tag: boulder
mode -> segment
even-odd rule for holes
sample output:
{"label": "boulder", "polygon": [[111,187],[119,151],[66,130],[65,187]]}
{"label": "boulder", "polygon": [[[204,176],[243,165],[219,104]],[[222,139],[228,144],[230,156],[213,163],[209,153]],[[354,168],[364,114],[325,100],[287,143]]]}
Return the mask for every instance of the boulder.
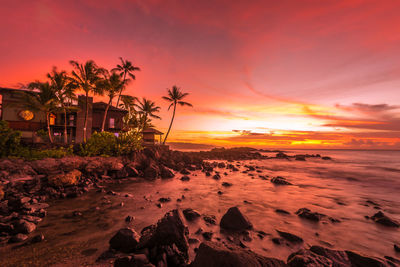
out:
{"label": "boulder", "polygon": [[203,266],[212,267],[254,267],[269,266],[274,267],[287,266],[284,262],[278,259],[264,257],[257,254],[253,252],[236,246],[230,245],[230,247],[226,247],[221,244],[213,242],[205,241],[200,244],[198,251],[194,260],[191,265],[191,267],[205,267]]}
{"label": "boulder", "polygon": [[157,264],[159,259],[157,255],[161,255],[165,254],[166,260],[172,266],[179,266],[187,264],[189,258],[188,229],[184,222],[183,216],[181,210],[175,209],[165,214],[165,216],[156,223],[158,224],[145,227],[142,231],[142,235],[138,247],[141,249],[146,248],[150,251],[157,251],[156,255],[151,255],[150,256],[150,260],[153,264]]}
{"label": "boulder", "polygon": [[384,212],[379,211],[370,218],[377,223],[390,227],[400,227],[400,223],[390,218],[383,213]]}
{"label": "boulder", "polygon": [[190,174],[190,172],[186,169],[182,169],[180,172],[181,174],[186,175]]}
{"label": "boulder", "polygon": [[200,217],[200,214],[196,211],[190,208],[188,208],[183,210],[183,214],[186,219],[186,220],[190,221],[194,221],[196,219]]}
{"label": "boulder", "polygon": [[17,234],[16,235],[11,237],[8,242],[11,243],[16,243],[24,241],[29,238],[28,237],[28,236],[24,234],[19,234],[21,233]]}
{"label": "boulder", "polygon": [[159,175],[159,171],[160,173],[158,166],[156,164],[152,163],[144,170],[144,178],[147,179],[152,180],[156,179]]}
{"label": "boulder", "polygon": [[110,239],[109,243],[111,248],[112,248],[119,251],[127,253],[134,251],[139,241],[139,236],[135,231],[134,229],[130,228],[122,228]]}
{"label": "boulder", "polygon": [[276,230],[281,237],[292,243],[303,243],[303,239],[300,237],[290,233],[277,230]]}
{"label": "boulder", "polygon": [[80,179],[81,179],[82,173],[78,170],[74,170],[69,172],[68,173],[50,176],[49,175],[48,180],[49,184],[56,186],[69,186],[76,185],[78,184]]}
{"label": "boulder", "polygon": [[161,166],[163,167],[160,167],[160,175],[162,179],[166,179],[173,178],[175,175],[173,171],[169,168],[165,166]]}
{"label": "boulder", "polygon": [[299,217],[306,219],[317,222],[321,220],[322,218],[326,216],[326,215],[315,212],[313,212],[310,210],[306,208],[302,208],[295,212]]}
{"label": "boulder", "polygon": [[228,210],[223,216],[220,222],[220,227],[231,230],[239,231],[248,229],[252,229],[252,225],[250,221],[242,214],[238,207],[232,207],[228,209]]}
{"label": "boulder", "polygon": [[60,167],[62,171],[67,172],[77,169],[80,170],[84,170],[87,163],[87,159],[83,157],[75,156],[69,156],[59,159]]}
{"label": "boulder", "polygon": [[233,185],[233,184],[228,182],[224,182],[223,181],[222,186],[227,187],[229,187]]}
{"label": "boulder", "polygon": [[136,164],[133,162],[128,163],[125,167],[125,169],[128,175],[128,177],[135,177],[139,176],[139,173],[137,169],[136,168]]}
{"label": "boulder", "polygon": [[30,163],[31,166],[38,174],[53,175],[61,172],[60,164],[58,160],[53,158],[46,158],[44,159],[33,161]]}
{"label": "boulder", "polygon": [[182,181],[189,181],[190,179],[190,177],[186,175],[183,176],[179,179]]}
{"label": "boulder", "polygon": [[273,178],[269,181],[277,185],[292,185],[292,183],[288,182],[286,179],[286,178],[278,176]]}
{"label": "boulder", "polygon": [[32,232],[36,229],[36,225],[34,223],[24,220],[18,220],[18,221],[14,223],[14,228],[17,233],[28,234]]}
{"label": "boulder", "polygon": [[225,168],[226,166],[224,162],[219,162],[217,166],[219,168]]}

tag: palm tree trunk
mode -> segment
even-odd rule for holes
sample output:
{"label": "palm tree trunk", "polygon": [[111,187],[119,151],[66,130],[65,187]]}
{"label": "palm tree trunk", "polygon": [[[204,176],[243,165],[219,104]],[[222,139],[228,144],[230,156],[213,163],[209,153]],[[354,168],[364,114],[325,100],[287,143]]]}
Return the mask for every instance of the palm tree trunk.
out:
{"label": "palm tree trunk", "polygon": [[84,122],[83,135],[83,140],[85,144],[87,140],[87,126],[88,110],[88,92],[86,92],[86,104],[85,104],[86,106]]}
{"label": "palm tree trunk", "polygon": [[176,103],[174,103],[173,115],[171,121],[166,135],[163,142],[163,145],[165,145],[165,143],[169,134],[171,128],[174,120],[176,108]]}
{"label": "palm tree trunk", "polygon": [[110,106],[112,102],[112,100],[110,97],[109,103],[108,103],[104,113],[104,115],[102,123],[101,132],[103,132],[105,127],[105,123],[108,111]]}
{"label": "palm tree trunk", "polygon": [[53,140],[50,127],[50,122],[49,120],[50,112],[46,112],[46,116],[47,126],[49,139],[52,144],[53,142]]}
{"label": "palm tree trunk", "polygon": [[64,109],[64,143],[66,144],[68,143],[67,128],[67,112],[65,106]]}
{"label": "palm tree trunk", "polygon": [[119,94],[117,101],[116,107],[118,108],[118,106],[122,92],[123,89],[125,85],[126,79],[125,81],[126,77],[126,72],[124,72],[123,85],[123,86],[120,91]]}

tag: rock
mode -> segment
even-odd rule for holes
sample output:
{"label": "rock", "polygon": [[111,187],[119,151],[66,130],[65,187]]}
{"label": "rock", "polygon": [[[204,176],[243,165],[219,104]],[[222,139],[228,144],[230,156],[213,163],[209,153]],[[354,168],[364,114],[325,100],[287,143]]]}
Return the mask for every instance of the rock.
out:
{"label": "rock", "polygon": [[78,184],[80,179],[81,179],[82,173],[78,170],[74,170],[64,174],[62,174],[50,176],[49,175],[48,180],[51,185],[60,186],[67,186],[76,185]]}
{"label": "rock", "polygon": [[164,166],[163,165],[160,169],[160,175],[162,179],[166,179],[173,178],[175,176],[174,172],[170,169]]}
{"label": "rock", "polygon": [[284,243],[284,239],[282,238],[278,238],[276,237],[271,239],[274,244],[278,245],[282,245]]}
{"label": "rock", "polygon": [[396,244],[394,244],[394,249],[395,251],[400,253],[400,246],[399,246]]}
{"label": "rock", "polygon": [[14,228],[15,227],[11,224],[4,223],[0,223],[0,233],[4,233],[11,234],[13,232]]}
{"label": "rock", "polygon": [[205,240],[210,241],[212,239],[213,233],[211,232],[203,232],[202,235]]}
{"label": "rock", "polygon": [[273,267],[288,266],[282,261],[277,259],[264,257],[257,254],[253,252],[236,246],[230,245],[230,247],[226,247],[220,244],[213,242],[205,241],[200,244],[198,251],[194,260],[191,265],[191,267],[202,267],[206,266],[211,267],[254,267],[269,266]]}
{"label": "rock", "polygon": [[43,234],[39,234],[35,236],[31,239],[32,244],[33,243],[37,243],[42,242],[45,238]]}
{"label": "rock", "polygon": [[170,266],[185,266],[189,259],[188,228],[184,223],[183,216],[180,210],[176,209],[165,214],[165,216],[154,225],[146,227],[142,230],[142,234],[138,248],[142,249],[146,247],[150,251],[158,251],[156,255],[150,255],[150,260],[153,264],[157,264],[159,260],[156,256],[165,254],[166,260]]}
{"label": "rock", "polygon": [[351,263],[351,266],[361,266],[378,267],[389,266],[384,260],[377,258],[366,256],[350,251],[346,251],[346,253]]}
{"label": "rock", "polygon": [[203,218],[204,221],[209,224],[216,225],[216,217],[213,215],[204,215]]}
{"label": "rock", "polygon": [[217,180],[221,179],[220,175],[218,173],[216,174],[212,177],[212,178],[216,180]]}
{"label": "rock", "polygon": [[129,215],[125,218],[125,222],[131,222],[135,219],[134,218],[133,216],[129,216]]}
{"label": "rock", "polygon": [[289,158],[287,154],[286,156],[286,154],[282,152],[278,152],[276,155],[276,158],[284,159],[288,159]]}
{"label": "rock", "polygon": [[150,164],[144,171],[144,178],[151,180],[152,180],[156,179],[159,175],[159,169],[157,165],[153,164]]}
{"label": "rock", "polygon": [[161,199],[160,197],[158,201],[162,203],[170,202],[171,201],[170,197],[164,198],[166,197],[162,197]]}
{"label": "rock", "polygon": [[326,216],[326,215],[315,212],[312,212],[308,209],[306,208],[302,208],[295,212],[299,217],[304,218],[313,221],[317,222],[321,220],[322,218]]}
{"label": "rock", "polygon": [[18,233],[20,234],[16,234],[16,235],[11,237],[8,242],[11,243],[16,243],[24,241],[29,238],[28,237],[28,236],[24,234]]}
{"label": "rock", "polygon": [[188,241],[189,244],[196,244],[200,242],[197,238],[189,238]]}
{"label": "rock", "polygon": [[211,173],[210,172],[206,172],[205,175],[207,176],[211,176]]}
{"label": "rock", "polygon": [[135,177],[139,176],[139,173],[137,169],[136,170],[136,166],[135,163],[132,162],[128,163],[125,167],[125,169],[128,175],[128,177]]}
{"label": "rock", "polygon": [[286,180],[286,178],[278,176],[273,178],[269,181],[277,185],[292,185],[291,183]]}
{"label": "rock", "polygon": [[300,161],[306,161],[306,156],[304,155],[295,155],[295,160]]}
{"label": "rock", "polygon": [[189,181],[190,179],[190,177],[185,175],[186,176],[183,176],[179,179],[182,181]]}
{"label": "rock", "polygon": [[321,158],[323,159],[321,160],[332,160],[332,158],[327,156],[325,156]]}
{"label": "rock", "polygon": [[281,237],[292,243],[302,243],[303,241],[303,239],[302,238],[290,233],[277,230],[276,230]]}
{"label": "rock", "polygon": [[184,175],[189,175],[190,173],[187,169],[183,169],[179,172]]}
{"label": "rock", "polygon": [[60,167],[62,171],[67,172],[71,171],[75,169],[82,170],[84,170],[86,165],[88,163],[86,158],[77,156],[69,156],[61,158],[59,160]]}
{"label": "rock", "polygon": [[39,174],[52,175],[56,174],[61,172],[60,164],[59,161],[54,158],[46,158],[44,159],[38,160],[30,162],[31,167]]}
{"label": "rock", "polygon": [[224,182],[223,181],[222,186],[227,187],[229,187],[233,185],[233,184],[228,182]]}
{"label": "rock", "polygon": [[186,219],[186,220],[190,221],[194,221],[196,219],[200,217],[200,214],[196,211],[190,208],[183,210],[183,214]]}
{"label": "rock", "polygon": [[224,162],[219,162],[217,166],[219,168],[225,168],[226,166]]}
{"label": "rock", "polygon": [[379,211],[374,215],[370,218],[377,223],[390,227],[400,227],[400,224],[396,221],[390,218],[383,213],[384,212]]}
{"label": "rock", "polygon": [[20,220],[14,223],[14,228],[17,233],[28,234],[32,232],[36,229],[36,225],[34,223],[26,221],[27,220]]}
{"label": "rock", "polygon": [[139,235],[136,233],[134,229],[130,228],[122,228],[110,239],[109,243],[111,248],[112,248],[119,251],[127,253],[134,251],[139,242]]}
{"label": "rock", "polygon": [[285,214],[289,214],[291,213],[287,211],[282,209],[276,209],[275,211],[276,213]]}
{"label": "rock", "polygon": [[241,213],[238,207],[232,207],[228,209],[228,210],[223,216],[220,223],[220,227],[226,229],[239,231],[248,229],[252,229],[252,225],[250,221]]}
{"label": "rock", "polygon": [[289,255],[289,256],[287,260],[287,264],[292,267],[313,267],[324,266],[329,267],[334,266],[331,260],[325,257],[316,254],[309,250],[308,250],[303,249]]}

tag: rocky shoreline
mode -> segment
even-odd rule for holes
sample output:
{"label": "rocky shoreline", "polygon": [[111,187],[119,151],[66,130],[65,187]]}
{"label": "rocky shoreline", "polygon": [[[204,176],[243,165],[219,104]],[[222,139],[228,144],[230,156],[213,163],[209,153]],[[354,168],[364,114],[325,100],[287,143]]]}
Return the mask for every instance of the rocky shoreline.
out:
{"label": "rocky shoreline", "polygon": [[[217,180],[231,172],[236,172],[244,168],[243,173],[251,177],[269,181],[277,186],[289,186],[294,183],[283,177],[266,177],[256,165],[242,165],[241,160],[279,159],[303,161],[309,158],[317,158],[323,160],[331,160],[331,158],[318,155],[301,155],[289,156],[280,151],[273,157],[269,157],[251,149],[222,149],[200,152],[186,152],[146,149],[129,157],[67,157],[59,159],[50,158],[31,162],[18,159],[0,159],[0,245],[11,243],[33,243],[43,241],[46,237],[41,234],[35,234],[36,225],[46,216],[49,200],[64,198],[75,198],[91,190],[103,192],[111,195],[115,192],[105,190],[106,185],[112,183],[122,183],[131,179],[169,179],[178,175],[184,183],[194,177],[188,176],[194,171],[202,171],[205,175]],[[221,231],[234,234],[225,240],[214,240],[212,232],[197,231],[198,239],[189,238],[186,225],[200,217],[212,224],[217,224],[215,217],[202,215],[193,210],[174,210],[168,213],[155,225],[144,228],[139,236],[134,229],[121,230],[110,244],[110,250],[103,254],[99,261],[111,260],[117,266],[199,266],[209,265],[214,266],[288,266],[353,266],[395,266],[400,263],[392,257],[378,258],[364,256],[354,252],[333,250],[316,246],[301,250],[291,255],[286,262],[280,260],[266,258],[251,252],[241,240],[249,240],[251,231],[261,239],[266,235],[263,231],[255,231],[245,216],[233,206],[220,221]],[[300,207],[295,214],[301,218],[311,221],[326,223],[341,223],[338,219]],[[278,245],[294,243],[302,243],[304,239],[293,234],[277,230],[277,236],[271,240]],[[398,228],[399,224],[380,211],[366,219],[388,227]],[[196,250],[196,257],[191,264],[188,257],[188,244],[200,244]],[[128,249],[124,244],[114,245],[129,235]],[[159,207],[170,198],[159,199]],[[224,182],[221,186],[230,187],[231,183]],[[276,210],[277,213],[288,213],[284,210]],[[363,261],[371,265],[362,265]]]}

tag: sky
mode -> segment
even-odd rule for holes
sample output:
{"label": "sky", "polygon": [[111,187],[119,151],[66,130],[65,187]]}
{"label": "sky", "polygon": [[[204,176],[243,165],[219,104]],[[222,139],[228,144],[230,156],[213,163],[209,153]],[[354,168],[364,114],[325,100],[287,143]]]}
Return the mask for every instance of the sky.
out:
{"label": "sky", "polygon": [[172,115],[167,103],[161,98],[174,84],[190,94],[185,99],[195,107],[179,107],[168,141],[183,145],[195,144],[219,146],[249,146],[262,148],[400,149],[400,15],[400,2],[396,0],[375,1],[363,0],[282,0],[278,1],[256,0],[113,0],[62,1],[58,0],[27,0],[1,1],[0,14],[2,21],[0,28],[0,87],[14,87],[38,79],[42,81],[53,66],[70,71],[69,60],[85,61],[92,59],[100,66],[110,69],[119,63],[120,56],[142,69],[136,75],[136,80],[128,86],[125,93],[154,100],[161,108],[161,120],[153,121],[159,130],[166,132]]}

